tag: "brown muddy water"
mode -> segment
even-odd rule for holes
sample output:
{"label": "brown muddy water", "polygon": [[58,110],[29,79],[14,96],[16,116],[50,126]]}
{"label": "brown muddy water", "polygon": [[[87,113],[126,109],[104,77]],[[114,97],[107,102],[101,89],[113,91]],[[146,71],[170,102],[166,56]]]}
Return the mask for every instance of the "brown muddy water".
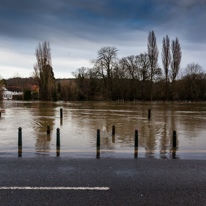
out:
{"label": "brown muddy water", "polygon": [[[118,157],[129,158],[134,158],[134,145],[135,129],[137,129],[139,134],[139,138],[138,157],[155,158],[170,158],[174,157],[182,159],[206,159],[206,103],[191,103],[183,102],[179,103],[163,102],[68,102],[42,102],[32,101],[30,102],[5,100],[0,102],[0,107],[6,110],[0,116],[0,156],[17,156],[18,148],[18,127],[22,127],[22,156],[28,157],[33,156],[40,155],[56,156],[56,129],[60,127],[60,139],[61,143],[60,152],[60,156],[74,157],[96,157],[96,139],[97,129],[100,129],[101,145],[100,157],[109,157],[114,158]],[[173,130],[177,130],[177,148],[174,155],[172,152],[172,142]],[[112,138],[112,126],[115,125],[116,134]],[[63,117],[62,122],[60,116],[60,108],[63,108]],[[151,109],[151,119],[148,121],[148,109]],[[46,134],[48,125],[51,129],[51,135]]]}

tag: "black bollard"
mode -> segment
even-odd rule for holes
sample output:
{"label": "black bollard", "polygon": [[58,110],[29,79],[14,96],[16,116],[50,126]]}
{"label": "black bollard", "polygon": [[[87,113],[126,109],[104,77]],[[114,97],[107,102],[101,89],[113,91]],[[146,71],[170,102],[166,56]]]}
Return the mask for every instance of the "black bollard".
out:
{"label": "black bollard", "polygon": [[60,108],[60,118],[63,118],[63,115],[62,110],[64,109]]}
{"label": "black bollard", "polygon": [[18,129],[18,146],[22,146],[22,128],[20,126]]}
{"label": "black bollard", "polygon": [[96,151],[97,155],[96,153],[96,158],[99,159],[100,157],[100,131],[98,128],[97,133],[97,146],[96,150],[97,149]]}
{"label": "black bollard", "polygon": [[56,139],[56,155],[57,157],[60,156],[60,130],[61,129],[57,128]]}
{"label": "black bollard", "polygon": [[56,156],[59,157],[60,155],[60,146],[57,146],[56,149]]}
{"label": "black bollard", "polygon": [[152,110],[148,109],[148,119],[152,118],[151,117],[151,111]]}
{"label": "black bollard", "polygon": [[18,156],[21,157],[22,155],[22,129],[20,126],[18,129]]}
{"label": "black bollard", "polygon": [[135,130],[135,148],[138,148],[138,130]]}
{"label": "black bollard", "polygon": [[50,134],[50,126],[47,126],[47,134]]}
{"label": "black bollard", "polygon": [[138,130],[135,130],[135,150],[134,157],[137,158],[138,154]]}
{"label": "black bollard", "polygon": [[176,148],[173,148],[172,153],[172,157],[173,159],[177,159],[176,152]]}
{"label": "black bollard", "polygon": [[18,153],[18,157],[22,157],[22,150],[19,150]]}
{"label": "black bollard", "polygon": [[112,135],[115,135],[115,126],[112,126]]}
{"label": "black bollard", "polygon": [[176,130],[174,130],[173,133],[173,148],[176,148]]}
{"label": "black bollard", "polygon": [[56,139],[56,145],[57,147],[60,146],[60,130],[61,129],[57,128]]}

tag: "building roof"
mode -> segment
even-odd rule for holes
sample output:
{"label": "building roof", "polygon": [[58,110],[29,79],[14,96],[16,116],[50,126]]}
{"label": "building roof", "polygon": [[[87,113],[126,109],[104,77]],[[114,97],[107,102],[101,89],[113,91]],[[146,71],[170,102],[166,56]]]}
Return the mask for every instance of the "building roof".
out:
{"label": "building roof", "polygon": [[9,91],[13,91],[14,93],[14,91],[18,92],[22,92],[23,91],[21,87],[15,86],[6,86],[6,89]]}
{"label": "building roof", "polygon": [[6,87],[4,86],[6,85],[2,86],[2,88],[0,88],[0,90],[7,91]]}
{"label": "building roof", "polygon": [[31,84],[31,86],[29,83],[25,83],[25,88],[30,89],[32,91],[39,91],[39,89],[38,85]]}

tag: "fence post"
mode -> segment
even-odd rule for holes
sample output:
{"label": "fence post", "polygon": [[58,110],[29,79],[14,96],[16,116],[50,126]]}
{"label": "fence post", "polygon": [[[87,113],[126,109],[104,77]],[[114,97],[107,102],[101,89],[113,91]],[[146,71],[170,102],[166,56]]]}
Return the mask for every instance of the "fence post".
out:
{"label": "fence post", "polygon": [[97,149],[96,151],[97,155],[96,153],[96,158],[99,159],[100,157],[100,131],[98,128],[97,133],[97,146],[96,150]]}

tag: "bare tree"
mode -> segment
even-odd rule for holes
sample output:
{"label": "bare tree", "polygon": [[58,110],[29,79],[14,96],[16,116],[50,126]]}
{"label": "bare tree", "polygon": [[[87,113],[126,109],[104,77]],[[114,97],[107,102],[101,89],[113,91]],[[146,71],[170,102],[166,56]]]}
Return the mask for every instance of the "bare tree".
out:
{"label": "bare tree", "polygon": [[[182,78],[184,83],[184,87],[186,96],[186,99],[191,100],[195,100],[204,99],[205,94],[206,93],[201,91],[202,82],[204,82],[203,84],[205,85],[205,81],[202,80],[205,80],[205,74],[202,68],[199,64],[195,63],[190,63],[192,64],[188,64],[186,68],[184,69]],[[205,89],[204,90],[205,92]]]}
{"label": "bare tree", "polygon": [[137,61],[139,69],[141,81],[142,81],[141,90],[141,94],[143,101],[145,98],[145,86],[146,80],[147,80],[149,76],[149,72],[150,64],[149,57],[147,53],[141,53],[141,54],[137,56]]}
{"label": "bare tree", "polygon": [[132,79],[139,79],[139,72],[137,62],[137,57],[133,55],[126,57],[124,57],[122,58],[119,63],[122,65],[126,73],[128,73],[128,77]]}
{"label": "bare tree", "polygon": [[87,100],[85,99],[89,100],[88,99],[90,88],[89,86],[90,82],[90,75],[92,75],[92,74],[89,68],[81,67],[76,70],[76,72],[71,73],[76,77],[77,81],[78,91],[79,95],[78,93],[79,100]]}
{"label": "bare tree", "polygon": [[178,38],[175,39],[177,40],[173,40],[171,46],[172,53],[171,68],[171,73],[172,85],[173,101],[174,99],[174,90],[175,80],[179,72],[181,59],[182,55],[181,49]]}
{"label": "bare tree", "polygon": [[35,51],[37,61],[34,66],[34,76],[36,79],[38,83],[40,90],[41,99],[44,100],[51,100],[52,98],[52,94],[55,90],[55,80],[53,71],[52,67],[51,58],[51,51],[49,42],[46,42],[45,40],[45,42],[41,44],[39,43],[38,47],[36,49],[36,53]]}
{"label": "bare tree", "polygon": [[82,78],[80,79],[88,78],[88,74],[87,70],[90,70],[84,67],[80,67],[82,68],[78,68],[75,72],[71,72],[73,73],[71,74],[77,78]]}
{"label": "bare tree", "polygon": [[128,70],[128,68],[127,61],[125,57],[121,58],[118,63],[118,64],[115,69],[115,73],[117,73],[120,79],[127,79],[131,78],[131,76]]}
{"label": "bare tree", "polygon": [[131,92],[130,99],[136,99],[138,96],[139,91],[138,93],[139,84],[139,70],[137,62],[137,56],[131,55],[132,56],[125,57],[120,60],[119,64],[123,66],[125,72],[130,80],[131,84]]}
{"label": "bare tree", "polygon": [[150,96],[152,102],[153,92],[153,78],[155,74],[155,69],[157,68],[158,56],[159,53],[156,42],[156,37],[154,31],[150,31],[148,37],[148,43],[147,45],[148,49],[148,53],[150,64],[150,81],[151,85],[150,90]]}
{"label": "bare tree", "polygon": [[97,59],[93,61],[97,70],[97,72],[100,76],[104,78],[111,79],[112,73],[112,71],[115,66],[116,61],[117,57],[117,52],[118,50],[114,47],[103,47],[98,51],[98,55]]}
{"label": "bare tree", "polygon": [[97,75],[104,80],[104,88],[106,89],[104,92],[105,97],[111,99],[112,83],[112,74],[115,67],[116,67],[117,53],[118,50],[114,47],[103,47],[98,51],[98,55],[97,59],[93,61],[94,65],[94,70],[95,70]]}
{"label": "bare tree", "polygon": [[165,75],[166,85],[165,89],[166,89],[165,95],[167,100],[168,100],[168,80],[169,80],[168,78],[169,68],[171,61],[170,46],[170,40],[167,34],[165,39],[165,37],[163,37],[162,53],[162,61],[164,69]]}

